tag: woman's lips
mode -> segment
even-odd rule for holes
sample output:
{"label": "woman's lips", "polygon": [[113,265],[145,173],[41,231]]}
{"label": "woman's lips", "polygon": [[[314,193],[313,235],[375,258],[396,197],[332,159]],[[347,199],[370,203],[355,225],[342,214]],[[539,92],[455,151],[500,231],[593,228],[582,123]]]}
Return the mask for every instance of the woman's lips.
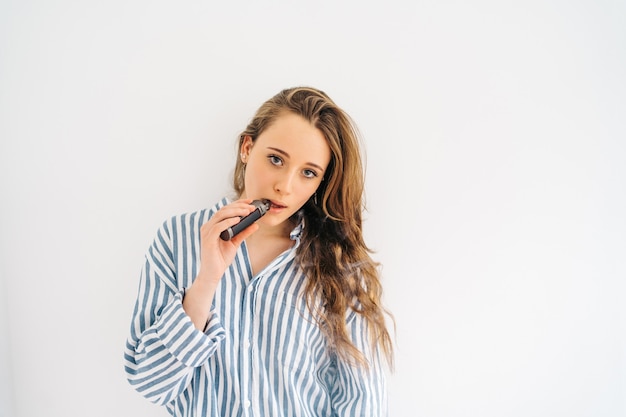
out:
{"label": "woman's lips", "polygon": [[285,209],[286,207],[286,206],[280,203],[275,202],[270,200],[270,209],[274,209],[278,210]]}

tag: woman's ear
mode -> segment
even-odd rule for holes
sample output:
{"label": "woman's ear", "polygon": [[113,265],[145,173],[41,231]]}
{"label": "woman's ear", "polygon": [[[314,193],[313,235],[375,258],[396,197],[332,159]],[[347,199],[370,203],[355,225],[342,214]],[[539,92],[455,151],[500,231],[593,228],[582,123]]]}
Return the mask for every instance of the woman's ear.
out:
{"label": "woman's ear", "polygon": [[242,138],[242,142],[240,148],[240,156],[243,163],[247,163],[249,156],[251,150],[254,143],[251,136],[247,135]]}

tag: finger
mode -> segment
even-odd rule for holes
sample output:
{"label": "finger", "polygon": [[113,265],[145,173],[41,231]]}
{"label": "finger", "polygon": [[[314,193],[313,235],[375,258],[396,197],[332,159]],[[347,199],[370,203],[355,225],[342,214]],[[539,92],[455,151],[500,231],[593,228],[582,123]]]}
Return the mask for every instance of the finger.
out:
{"label": "finger", "polygon": [[225,230],[239,223],[241,219],[254,211],[256,207],[246,202],[247,200],[240,200],[223,207],[214,214],[211,219],[202,225],[201,230],[201,235],[202,239],[214,240],[214,239]]}
{"label": "finger", "polygon": [[230,240],[234,245],[239,246],[244,240],[255,232],[259,229],[259,225],[255,223],[253,223],[235,236]]}
{"label": "finger", "polygon": [[240,203],[251,204],[254,199],[250,198],[245,198],[243,199],[239,199],[232,202],[234,203]]}
{"label": "finger", "polygon": [[213,219],[209,222],[205,223],[201,228],[201,240],[206,241],[212,241],[216,240],[219,235],[224,231],[240,222],[240,216],[234,216],[232,217],[228,217],[224,219]]}
{"label": "finger", "polygon": [[256,207],[246,204],[238,204],[226,206],[221,209],[215,213],[207,223],[216,224],[226,219],[244,217],[251,213]]}

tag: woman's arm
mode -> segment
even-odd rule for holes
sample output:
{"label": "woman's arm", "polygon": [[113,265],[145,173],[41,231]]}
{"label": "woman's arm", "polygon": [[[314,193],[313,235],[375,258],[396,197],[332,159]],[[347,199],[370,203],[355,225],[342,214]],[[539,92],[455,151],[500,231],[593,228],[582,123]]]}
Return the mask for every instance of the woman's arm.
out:
{"label": "woman's arm", "polygon": [[161,405],[169,403],[184,391],[191,379],[194,368],[202,365],[216,350],[225,333],[216,314],[211,314],[204,331],[198,330],[183,308],[184,289],[179,289],[173,257],[171,236],[169,232],[172,228],[172,221],[163,224],[148,252],[142,270],[139,288],[124,356],[127,379],[136,390],[151,401]]}
{"label": "woman's arm", "polygon": [[[226,268],[231,264],[240,244],[257,229],[257,225],[250,226],[228,242],[218,238],[221,232],[237,223],[239,218],[248,214],[257,207],[250,205],[251,200],[239,200],[221,207],[206,217],[194,217],[196,224],[187,217],[175,217],[163,224],[148,251],[141,275],[139,290],[134,310],[130,332],[125,351],[125,368],[128,380],[135,389],[151,401],[160,404],[167,404],[183,392],[190,383],[194,369],[204,364],[215,351],[226,334],[215,311],[211,311],[213,297]],[[186,258],[197,255],[189,248],[200,238],[200,266],[197,276],[193,278],[177,276],[174,251],[175,246],[182,263],[187,264]],[[184,240],[187,245],[174,245]]]}

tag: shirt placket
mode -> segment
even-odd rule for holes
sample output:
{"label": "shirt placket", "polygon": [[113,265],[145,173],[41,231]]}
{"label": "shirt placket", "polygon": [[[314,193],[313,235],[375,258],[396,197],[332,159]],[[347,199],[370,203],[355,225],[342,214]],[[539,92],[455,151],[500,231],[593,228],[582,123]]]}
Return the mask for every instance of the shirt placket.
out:
{"label": "shirt placket", "polygon": [[255,331],[254,326],[254,315],[256,298],[263,279],[270,277],[272,272],[289,259],[294,256],[295,247],[289,251],[281,255],[272,262],[245,286],[242,303],[241,322],[241,334],[239,351],[242,376],[241,377],[241,402],[243,410],[243,416],[248,417],[255,417],[256,411],[261,409],[259,394],[260,393],[259,382],[255,377],[255,362],[254,357],[256,344],[253,343]]}
{"label": "shirt placket", "polygon": [[256,292],[257,280],[253,280],[246,286],[243,297],[241,318],[242,316],[241,337],[241,345],[239,349],[240,354],[241,372],[241,401],[244,416],[249,417],[254,416],[252,404],[253,398],[253,350],[251,345],[254,304]]}

